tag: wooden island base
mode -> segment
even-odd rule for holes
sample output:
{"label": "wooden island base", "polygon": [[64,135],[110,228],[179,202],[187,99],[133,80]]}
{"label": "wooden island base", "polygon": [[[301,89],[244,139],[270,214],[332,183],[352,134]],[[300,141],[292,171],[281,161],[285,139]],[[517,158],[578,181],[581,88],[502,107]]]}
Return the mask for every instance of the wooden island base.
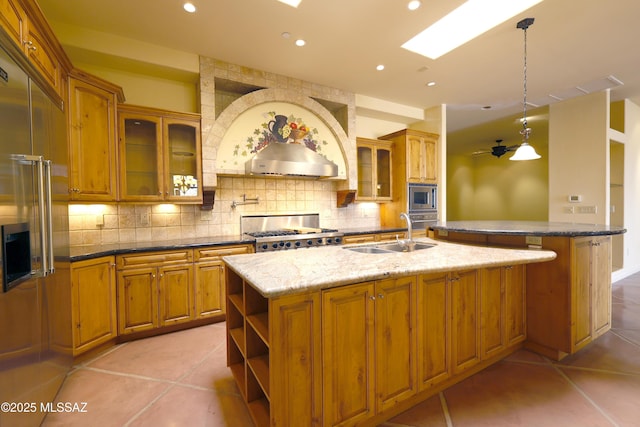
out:
{"label": "wooden island base", "polygon": [[227,268],[227,339],[228,363],[256,426],[316,426],[377,425],[496,362],[522,347],[526,336],[525,280],[527,266],[515,265],[418,275],[365,282],[297,294],[266,298],[231,268]]}

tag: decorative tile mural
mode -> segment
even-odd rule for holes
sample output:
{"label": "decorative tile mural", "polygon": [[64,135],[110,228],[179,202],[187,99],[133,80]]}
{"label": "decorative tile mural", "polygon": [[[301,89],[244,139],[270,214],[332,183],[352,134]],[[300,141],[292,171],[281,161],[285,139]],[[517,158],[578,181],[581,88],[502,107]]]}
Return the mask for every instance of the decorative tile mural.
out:
{"label": "decorative tile mural", "polygon": [[257,153],[271,143],[290,143],[301,144],[338,165],[338,179],[346,179],[346,172],[345,161],[339,143],[329,127],[312,112],[304,108],[294,104],[282,102],[268,102],[251,107],[238,116],[227,130],[220,145],[216,163],[216,169],[219,174],[245,174],[244,163],[249,160]]}

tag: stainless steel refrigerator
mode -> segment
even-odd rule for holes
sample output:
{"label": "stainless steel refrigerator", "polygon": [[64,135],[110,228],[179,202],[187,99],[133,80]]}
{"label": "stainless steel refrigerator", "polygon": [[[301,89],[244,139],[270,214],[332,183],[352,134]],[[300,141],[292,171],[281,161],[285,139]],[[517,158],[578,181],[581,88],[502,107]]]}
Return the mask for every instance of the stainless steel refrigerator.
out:
{"label": "stainless steel refrigerator", "polygon": [[3,241],[0,247],[2,286],[0,294],[0,402],[7,402],[0,411],[0,426],[38,426],[46,414],[46,404],[53,401],[72,363],[72,342],[68,230],[68,180],[66,126],[65,113],[29,77],[22,69],[19,55],[10,45],[6,50],[0,45],[0,226]]}

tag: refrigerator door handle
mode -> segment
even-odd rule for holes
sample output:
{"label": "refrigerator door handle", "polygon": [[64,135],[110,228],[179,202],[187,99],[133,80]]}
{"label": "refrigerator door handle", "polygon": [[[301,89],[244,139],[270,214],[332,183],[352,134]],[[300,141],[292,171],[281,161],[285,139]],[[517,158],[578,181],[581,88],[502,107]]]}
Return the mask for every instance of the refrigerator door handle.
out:
{"label": "refrigerator door handle", "polygon": [[37,182],[38,186],[38,212],[40,229],[39,238],[40,236],[42,276],[47,276],[49,269],[48,241],[47,236],[48,232],[46,227],[47,223],[46,218],[47,214],[45,202],[45,196],[44,161],[41,156],[33,156],[32,161],[36,164],[38,180]]}
{"label": "refrigerator door handle", "polygon": [[45,275],[55,273],[53,242],[53,221],[52,198],[52,183],[51,174],[52,164],[51,160],[41,160],[45,170],[45,199],[43,199],[46,203],[46,226],[45,231],[46,238],[47,264],[45,267]]}

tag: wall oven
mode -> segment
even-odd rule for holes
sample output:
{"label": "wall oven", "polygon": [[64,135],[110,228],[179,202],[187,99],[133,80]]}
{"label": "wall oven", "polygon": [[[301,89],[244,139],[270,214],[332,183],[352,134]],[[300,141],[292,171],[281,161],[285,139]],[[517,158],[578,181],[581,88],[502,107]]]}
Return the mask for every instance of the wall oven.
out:
{"label": "wall oven", "polygon": [[428,184],[408,183],[408,203],[407,210],[412,222],[430,222],[437,221],[438,209],[438,189],[436,184]]}

